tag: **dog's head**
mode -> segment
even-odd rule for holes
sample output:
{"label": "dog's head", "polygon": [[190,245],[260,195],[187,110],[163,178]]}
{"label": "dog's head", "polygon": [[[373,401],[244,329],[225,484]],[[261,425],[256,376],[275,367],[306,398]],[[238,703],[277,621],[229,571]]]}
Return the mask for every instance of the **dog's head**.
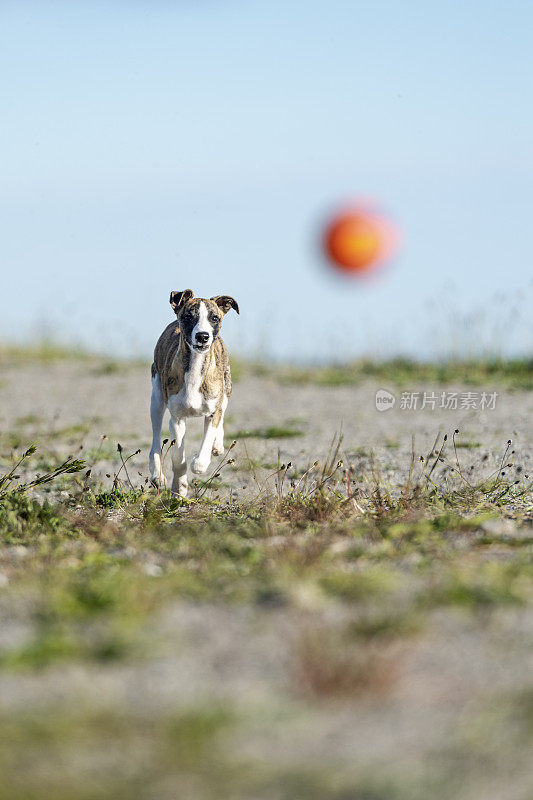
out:
{"label": "dog's head", "polygon": [[195,298],[191,290],[170,292],[170,303],[177,316],[180,331],[187,345],[196,352],[206,352],[210,347],[219,334],[223,316],[232,308],[239,314],[239,308],[237,303],[232,297],[225,295],[216,296],[209,299]]}

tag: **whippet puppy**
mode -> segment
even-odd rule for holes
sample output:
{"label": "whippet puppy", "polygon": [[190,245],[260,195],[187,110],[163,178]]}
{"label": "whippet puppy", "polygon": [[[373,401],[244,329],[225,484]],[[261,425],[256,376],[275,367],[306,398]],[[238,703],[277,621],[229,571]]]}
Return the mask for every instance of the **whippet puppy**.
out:
{"label": "whippet puppy", "polygon": [[172,492],[186,498],[188,489],[187,466],[184,449],[185,437],[185,422],[187,417],[204,416],[204,435],[199,450],[191,460],[192,473],[202,475],[208,470],[212,455],[221,455],[224,449],[224,436],[223,421],[232,387],[229,361],[226,347],[219,334],[223,316],[232,308],[239,314],[238,304],[231,296],[222,295],[207,299],[194,298],[192,290],[170,292],[170,303],[178,320],[168,325],[156,343],[152,368],[152,389],[150,410],[153,438],[149,461],[152,484],[162,487],[167,485],[161,462],[161,433],[163,417],[167,407],[170,412],[170,434],[175,443],[171,449],[173,473]]}

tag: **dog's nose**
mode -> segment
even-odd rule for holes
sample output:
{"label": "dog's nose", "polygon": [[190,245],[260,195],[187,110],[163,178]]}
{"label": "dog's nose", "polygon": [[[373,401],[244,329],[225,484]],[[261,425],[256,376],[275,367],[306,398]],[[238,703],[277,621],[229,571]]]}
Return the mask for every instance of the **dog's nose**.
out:
{"label": "dog's nose", "polygon": [[209,338],[209,333],[205,332],[197,332],[196,335],[196,341],[200,344],[206,344]]}

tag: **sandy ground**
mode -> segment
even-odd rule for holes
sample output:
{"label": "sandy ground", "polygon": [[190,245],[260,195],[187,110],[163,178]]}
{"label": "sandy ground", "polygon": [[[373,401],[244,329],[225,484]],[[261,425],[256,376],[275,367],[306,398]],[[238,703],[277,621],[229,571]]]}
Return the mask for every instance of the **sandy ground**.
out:
{"label": "sandy ground", "polygon": [[[502,609],[485,620],[474,620],[458,611],[435,612],[428,630],[399,659],[400,678],[389,696],[359,701],[310,706],[295,693],[289,658],[294,637],[304,621],[334,613],[326,608],[317,609],[304,597],[293,609],[228,607],[174,603],[157,616],[146,635],[154,642],[154,659],[142,662],[104,666],[76,665],[53,667],[40,674],[6,673],[0,676],[0,709],[25,709],[84,702],[96,707],[149,707],[152,711],[199,702],[228,702],[259,711],[256,718],[227,745],[242,755],[279,764],[327,764],[341,770],[391,770],[408,776],[423,772],[432,758],[442,764],[450,747],[459,747],[463,737],[474,737],[496,699],[509,693],[531,692],[533,668],[533,609],[525,608]],[[291,460],[298,468],[325,457],[334,435],[342,430],[345,457],[369,462],[371,451],[382,474],[395,480],[409,471],[413,436],[416,455],[429,451],[437,434],[460,429],[460,440],[472,445],[459,450],[464,463],[490,472],[510,437],[513,441],[515,469],[533,472],[533,393],[506,391],[497,387],[476,387],[476,393],[497,391],[495,409],[439,409],[442,392],[467,392],[464,386],[411,386],[410,391],[436,392],[436,409],[412,410],[400,408],[400,392],[392,386],[365,385],[353,387],[284,386],[272,379],[251,377],[236,382],[228,413],[226,445],[236,431],[282,426],[303,432],[301,436],[277,439],[243,438],[235,448],[236,468],[225,471],[223,481],[243,495],[254,490],[255,480],[249,468],[249,458],[268,463]],[[95,477],[116,469],[114,451],[119,440],[127,453],[141,447],[142,453],[131,461],[133,481],[141,483],[146,475],[150,433],[148,411],[150,388],[149,369],[129,368],[110,375],[83,364],[67,363],[4,368],[0,393],[2,455],[7,455],[9,436],[19,438],[19,447],[45,439],[47,452],[87,456]],[[491,750],[473,778],[466,766],[464,785],[454,788],[454,797],[468,800],[524,800],[533,796],[533,768],[519,755],[511,770],[493,768]],[[377,388],[393,391],[397,397],[394,409],[378,411],[374,402]],[[0,628],[4,639],[16,634],[15,611],[5,608]],[[189,424],[188,451],[192,455],[199,440],[200,424],[195,420]],[[109,438],[96,454],[103,434]]]}
{"label": "sandy ground", "polygon": [[[514,464],[531,473],[533,432],[533,392],[508,391],[497,386],[477,387],[413,385],[407,393],[419,393],[417,409],[402,408],[402,392],[395,387],[377,385],[343,386],[283,385],[272,379],[251,377],[236,383],[227,413],[225,446],[229,445],[235,433],[278,426],[302,433],[292,438],[242,438],[235,449],[236,469],[224,471],[224,480],[236,487],[252,488],[248,457],[272,465],[279,458],[302,469],[317,459],[325,459],[334,436],[343,433],[342,453],[352,459],[359,456],[366,460],[373,452],[381,473],[399,479],[408,472],[413,445],[416,456],[429,452],[437,435],[460,430],[461,460],[466,466],[484,463],[489,472],[503,452],[508,439],[513,439]],[[115,456],[116,443],[120,441],[126,455],[141,447],[142,453],[131,460],[136,483],[148,475],[147,459],[151,441],[151,430],[148,410],[151,386],[148,368],[132,368],[108,375],[99,368],[65,362],[58,364],[5,368],[0,389],[0,429],[5,438],[15,434],[19,446],[39,441],[41,434],[49,435],[57,454],[85,457],[97,476],[113,470]],[[202,425],[199,420],[189,420],[187,431],[187,456],[192,458],[200,440]],[[376,410],[376,392],[382,388],[391,391],[397,398],[393,409]],[[443,392],[447,403],[452,392],[457,394],[457,410],[441,408]],[[494,408],[480,409],[482,392],[489,396],[495,391]],[[171,476],[170,458],[166,459],[165,472]],[[465,402],[475,403],[477,408],[461,408]],[[108,441],[97,451],[104,434]],[[427,395],[426,408],[422,409],[424,391]],[[465,400],[467,392],[473,392],[475,397]]]}

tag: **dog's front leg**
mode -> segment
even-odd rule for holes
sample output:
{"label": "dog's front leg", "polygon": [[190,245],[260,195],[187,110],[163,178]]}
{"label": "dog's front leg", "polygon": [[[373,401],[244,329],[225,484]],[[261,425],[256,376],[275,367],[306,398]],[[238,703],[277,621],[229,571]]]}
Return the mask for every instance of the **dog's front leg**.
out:
{"label": "dog's front leg", "polygon": [[173,480],[171,489],[173,494],[176,494],[182,497],[186,497],[188,489],[187,472],[187,464],[184,451],[186,426],[184,418],[179,418],[175,421],[171,416],[169,429],[172,438],[175,442],[171,449],[171,454],[173,470]]}
{"label": "dog's front leg", "polygon": [[152,381],[152,390],[150,408],[153,436],[152,445],[149,456],[149,464],[152,484],[162,487],[166,486],[166,479],[162,469],[161,458],[161,435],[162,423],[166,406],[162,393],[159,375],[155,375]]}
{"label": "dog's front leg", "polygon": [[208,469],[210,464],[212,451],[217,428],[213,423],[213,416],[204,416],[204,436],[198,452],[193,458],[191,462],[191,470],[196,474],[204,474]]}
{"label": "dog's front leg", "polygon": [[221,405],[220,410],[214,414],[213,419],[214,425],[217,421],[217,416],[220,418],[216,427],[212,452],[215,456],[224,454],[224,414],[228,404],[228,398],[224,393]]}

